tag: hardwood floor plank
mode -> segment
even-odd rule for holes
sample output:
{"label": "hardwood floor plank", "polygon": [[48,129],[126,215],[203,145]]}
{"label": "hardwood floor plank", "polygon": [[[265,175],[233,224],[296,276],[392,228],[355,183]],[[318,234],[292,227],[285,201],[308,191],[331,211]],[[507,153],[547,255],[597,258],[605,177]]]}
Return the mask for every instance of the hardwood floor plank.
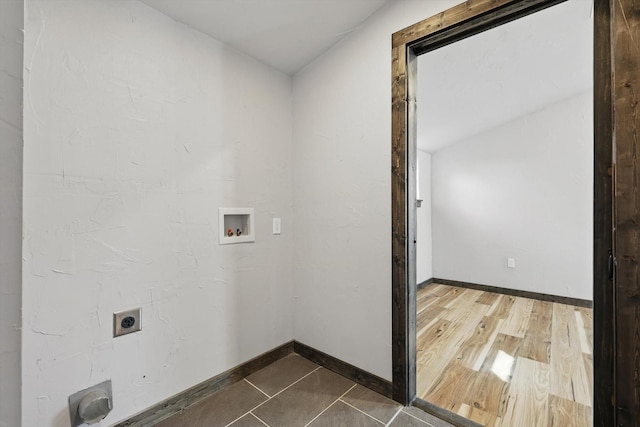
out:
{"label": "hardwood floor plank", "polygon": [[505,321],[502,325],[500,332],[506,334],[522,338],[524,338],[533,306],[534,300],[516,297],[516,299]]}
{"label": "hardwood floor plank", "polygon": [[432,305],[427,309],[418,314],[416,322],[416,326],[417,336],[422,335],[427,328],[432,325],[435,320],[439,318],[440,314],[445,310],[445,308],[437,305]]}
{"label": "hardwood floor plank", "polygon": [[438,304],[444,307],[448,307],[449,304],[454,301],[462,294],[463,294],[466,289],[461,288],[457,288],[445,285],[437,285],[444,289],[449,288],[448,292],[441,296],[439,294]]}
{"label": "hardwood floor plank", "polygon": [[550,392],[557,396],[591,406],[591,393],[584,363],[575,363],[582,360],[582,351],[573,307],[562,304],[554,303],[553,308],[552,327]]}
{"label": "hardwood floor plank", "polygon": [[475,304],[475,306],[462,308],[448,326],[438,334],[430,333],[435,339],[426,340],[422,337],[418,336],[418,345],[423,346],[423,351],[419,352],[417,360],[417,369],[419,372],[417,380],[417,392],[418,396],[425,395],[433,386],[437,378],[443,370],[458,352],[466,339],[473,334],[473,330],[468,326],[477,324],[484,315],[488,307],[480,304]]}
{"label": "hardwood floor plank", "polygon": [[591,309],[438,284],[434,284],[418,291],[417,342],[417,392],[419,397],[485,426],[522,427],[570,426],[590,427],[593,383],[593,334]]}
{"label": "hardwood floor plank", "polygon": [[417,311],[418,314],[422,312],[428,308],[433,304],[437,302],[440,297],[435,294],[430,292],[429,288],[424,288],[426,289],[419,290],[416,295]]}
{"label": "hardwood floor plank", "polygon": [[[455,317],[457,313],[461,312],[470,307],[476,305],[475,301],[482,293],[482,291],[475,290],[471,289],[466,289],[455,298],[445,304],[441,300],[440,304],[448,309],[451,316]],[[447,297],[443,297],[442,300],[443,300]],[[452,320],[446,317],[448,320]]]}
{"label": "hardwood floor plank", "polygon": [[[480,369],[480,372],[495,372],[494,365],[496,365],[496,359],[501,352],[509,355],[515,358],[518,354],[519,350],[522,345],[523,339],[499,333],[496,338],[483,364]],[[508,376],[511,377],[513,369]]]}
{"label": "hardwood floor plank", "polygon": [[489,292],[483,292],[483,294],[475,301],[478,303],[488,305],[490,306],[494,304],[498,298],[500,298],[501,294]]}
{"label": "hardwood floor plank", "polygon": [[549,402],[548,427],[592,427],[592,408],[581,404],[558,397],[554,395],[549,395]]}
{"label": "hardwood floor plank", "polygon": [[514,361],[523,340],[519,338],[502,334],[498,334],[480,370],[468,388],[467,393],[460,399],[473,407],[489,413],[495,414],[500,418],[506,411],[506,399],[509,386],[515,367],[515,363],[509,364],[505,363],[512,357]]}
{"label": "hardwood floor plank", "polygon": [[550,373],[549,366],[546,364],[534,361],[529,359],[518,357],[515,364],[515,369],[509,390],[506,413],[502,420],[502,425],[506,427],[517,426],[531,426],[542,427],[546,426],[548,418],[549,377]]}
{"label": "hardwood floor plank", "polygon": [[[495,327],[483,348],[478,353],[475,361],[471,367],[474,371],[479,371],[486,359],[488,355],[490,350],[494,344],[501,328],[501,325],[504,319],[498,319]],[[497,319],[491,316],[490,319]]]}
{"label": "hardwood floor plank", "polygon": [[[587,381],[588,383],[586,387],[589,391],[593,391],[594,383],[593,357],[593,355],[589,354],[583,354],[583,358],[585,370],[587,377]],[[589,407],[593,405],[593,400],[591,400]],[[592,399],[593,399],[593,392],[591,395]]]}
{"label": "hardwood floor plank", "polygon": [[551,338],[551,324],[553,309],[553,303],[545,301],[534,301],[528,327],[524,337],[524,341],[519,356],[523,357],[544,363],[549,363]]}
{"label": "hardwood floor plank", "polygon": [[478,370],[487,354],[489,349],[498,333],[498,329],[502,323],[502,319],[484,316],[476,326],[471,336],[463,344],[460,351],[457,356],[461,364],[467,368],[474,369],[477,365],[476,371]]}
{"label": "hardwood floor plank", "polygon": [[441,297],[445,296],[453,291],[458,292],[462,292],[463,289],[459,288],[457,288],[447,285],[435,283],[434,283],[426,288],[424,288],[429,290],[429,292],[440,297]]}
{"label": "hardwood floor plank", "polygon": [[574,312],[576,318],[576,322],[578,330],[579,338],[580,343],[582,352],[587,354],[591,354],[591,350],[588,338],[587,337],[587,331],[584,323],[584,319],[580,311],[576,309]]}
{"label": "hardwood floor plank", "polygon": [[512,296],[504,295],[500,295],[500,296],[487,312],[487,316],[491,316],[503,319],[506,319],[510,312],[517,298]]}
{"label": "hardwood floor plank", "polygon": [[581,314],[583,319],[583,323],[585,328],[587,339],[588,344],[590,349],[593,349],[593,309],[582,307],[577,307],[577,309]]}
{"label": "hardwood floor plank", "polygon": [[[443,344],[440,340],[443,334],[447,331],[452,322],[437,318],[435,322],[430,326],[421,334],[417,338],[417,347],[419,351],[417,362],[420,363],[428,363],[432,358],[437,357],[437,348]],[[427,352],[420,353],[423,349]]]}
{"label": "hardwood floor plank", "polygon": [[457,413],[462,416],[484,426],[491,427],[496,426],[501,424],[501,420],[500,418],[476,408],[474,408],[466,404],[462,404],[459,409]]}
{"label": "hardwood floor plank", "polygon": [[439,297],[437,295],[431,294],[426,293],[426,292],[421,294],[420,291],[417,295],[417,312],[418,314],[429,308],[431,304],[435,303]]}
{"label": "hardwood floor plank", "polygon": [[454,401],[460,401],[474,408],[495,416],[497,418],[505,412],[505,404],[511,378],[507,377],[508,381],[505,381],[493,372],[483,372],[475,373],[472,381],[468,385],[467,389],[463,395],[449,397]]}
{"label": "hardwood floor plank", "polygon": [[570,308],[554,304],[553,310],[552,327],[551,362],[551,376],[550,387],[551,393],[560,397],[570,400],[575,400],[571,379],[571,366],[574,360],[577,356],[576,351],[572,351],[568,323],[570,319]]}
{"label": "hardwood floor plank", "polygon": [[[416,304],[417,314],[424,312],[428,308],[441,302],[443,296],[450,292],[449,286],[433,284],[417,291],[416,298]],[[461,293],[461,289],[460,291],[455,294]]]}
{"label": "hardwood floor plank", "polygon": [[442,408],[455,412],[460,403],[455,399],[450,398],[453,396],[459,396],[465,393],[474,376],[474,372],[454,360],[447,365],[435,382],[434,387],[425,394],[418,396],[422,399],[435,404]]}

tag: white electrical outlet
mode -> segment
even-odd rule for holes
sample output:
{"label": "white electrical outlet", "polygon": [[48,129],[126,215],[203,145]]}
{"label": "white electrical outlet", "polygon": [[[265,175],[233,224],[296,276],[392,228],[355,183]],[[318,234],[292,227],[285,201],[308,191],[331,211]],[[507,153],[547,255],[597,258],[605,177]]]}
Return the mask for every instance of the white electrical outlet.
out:
{"label": "white electrical outlet", "polygon": [[273,218],[272,229],[273,227],[273,233],[274,235],[278,235],[281,234],[281,219],[279,218]]}
{"label": "white electrical outlet", "polygon": [[513,258],[507,258],[507,267],[510,268],[515,268],[515,259]]}

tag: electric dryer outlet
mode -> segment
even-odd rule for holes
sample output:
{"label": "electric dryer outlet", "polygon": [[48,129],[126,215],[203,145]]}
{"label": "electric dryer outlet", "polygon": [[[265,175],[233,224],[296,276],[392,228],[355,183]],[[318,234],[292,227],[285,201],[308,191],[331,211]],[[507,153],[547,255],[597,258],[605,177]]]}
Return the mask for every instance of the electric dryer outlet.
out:
{"label": "electric dryer outlet", "polygon": [[139,331],[141,330],[141,308],[136,308],[127,310],[114,313],[114,337],[120,336]]}

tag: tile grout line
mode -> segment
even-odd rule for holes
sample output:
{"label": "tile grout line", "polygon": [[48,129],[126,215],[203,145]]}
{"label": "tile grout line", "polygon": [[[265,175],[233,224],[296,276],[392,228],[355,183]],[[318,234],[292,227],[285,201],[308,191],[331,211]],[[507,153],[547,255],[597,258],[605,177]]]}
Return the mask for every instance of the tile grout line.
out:
{"label": "tile grout line", "polygon": [[382,421],[367,413],[352,405],[345,401],[341,398],[337,399],[342,403],[343,403],[350,407],[379,422],[384,425],[385,423]]}
{"label": "tile grout line", "polygon": [[251,412],[249,414],[253,416],[255,418],[260,422],[266,426],[266,427],[270,427],[269,425],[257,416]]}
{"label": "tile grout line", "polygon": [[302,377],[291,384],[272,396],[271,398],[267,399],[243,414],[226,425],[225,427],[229,426],[243,417],[248,414],[255,410],[280,394],[297,383],[301,381],[305,378],[322,368],[319,365],[317,368]]}
{"label": "tile grout line", "polygon": [[305,375],[280,391],[272,396],[272,399],[285,391],[291,387],[304,379],[315,372],[321,369],[321,368],[319,365],[317,368]]}
{"label": "tile grout line", "polygon": [[245,381],[259,391],[270,399],[272,397],[267,394],[267,393],[262,390],[245,378],[244,377],[244,381]]}
{"label": "tile grout line", "polygon": [[358,385],[354,383],[354,385],[352,386],[328,406],[315,417],[307,423],[304,427],[308,426],[319,417],[324,413],[337,402],[354,388]]}
{"label": "tile grout line", "polygon": [[403,411],[403,413],[425,424],[431,427],[435,427],[436,426],[432,426],[434,425],[417,417],[405,411]]}
{"label": "tile grout line", "polygon": [[400,407],[392,417],[389,421],[389,422],[385,424],[385,427],[389,427],[391,424],[399,414],[401,412],[402,412],[403,407]]}

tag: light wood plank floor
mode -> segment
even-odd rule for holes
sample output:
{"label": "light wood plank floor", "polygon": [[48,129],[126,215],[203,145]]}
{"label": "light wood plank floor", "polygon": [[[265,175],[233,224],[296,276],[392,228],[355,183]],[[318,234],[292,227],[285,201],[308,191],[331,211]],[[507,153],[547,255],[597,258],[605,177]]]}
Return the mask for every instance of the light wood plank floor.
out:
{"label": "light wood plank floor", "polygon": [[486,426],[494,427],[592,427],[592,354],[593,342],[591,309],[444,285],[435,283],[419,291],[417,295],[417,393],[418,397]]}

